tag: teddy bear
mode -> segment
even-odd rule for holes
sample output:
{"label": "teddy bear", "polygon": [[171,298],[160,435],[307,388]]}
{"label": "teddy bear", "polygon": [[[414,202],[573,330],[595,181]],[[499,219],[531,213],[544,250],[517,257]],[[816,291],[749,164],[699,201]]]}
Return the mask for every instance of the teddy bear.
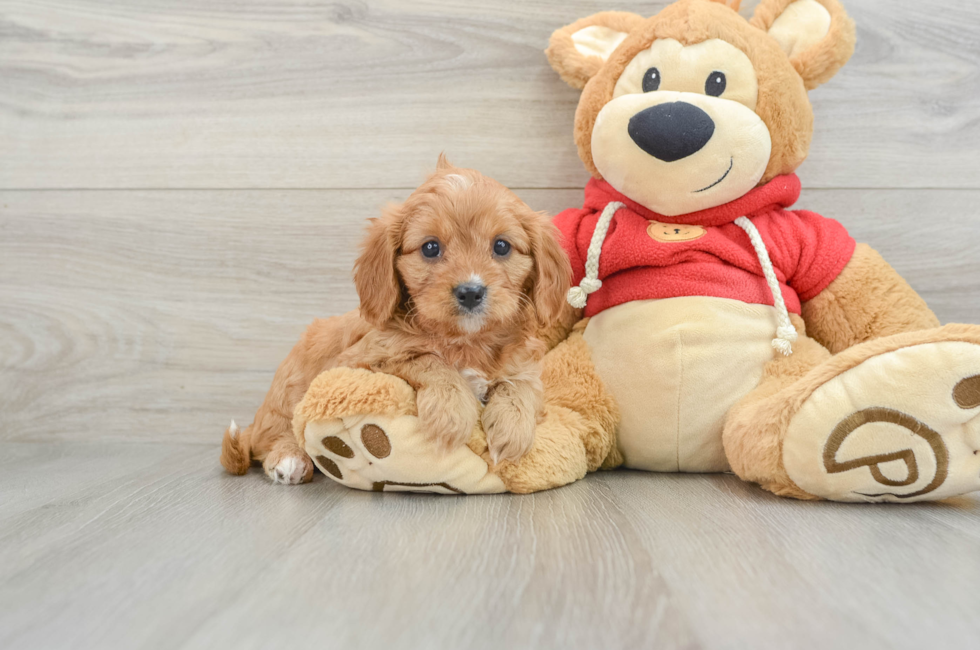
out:
{"label": "teddy bear", "polygon": [[369,491],[407,490],[451,493],[530,492],[566,485],[595,470],[623,467],[660,472],[730,472],[775,494],[800,499],[902,503],[946,498],[980,489],[980,326],[941,324],[920,296],[869,245],[856,243],[839,222],[794,206],[802,188],[795,172],[808,153],[815,118],[806,93],[831,79],[854,52],[855,27],[838,0],[762,0],[749,21],[723,0],[678,0],[650,18],[623,12],[600,12],[554,32],[546,56],[563,80],[582,91],[574,121],[574,137],[582,162],[591,174],[582,205],[555,216],[574,274],[565,326],[545,334],[552,346],[544,362],[545,405],[531,452],[518,463],[491,464],[482,431],[476,429],[468,445],[450,453],[435,448],[417,425],[413,390],[397,377],[338,367],[316,378],[294,413],[294,434],[321,470],[339,483]]}

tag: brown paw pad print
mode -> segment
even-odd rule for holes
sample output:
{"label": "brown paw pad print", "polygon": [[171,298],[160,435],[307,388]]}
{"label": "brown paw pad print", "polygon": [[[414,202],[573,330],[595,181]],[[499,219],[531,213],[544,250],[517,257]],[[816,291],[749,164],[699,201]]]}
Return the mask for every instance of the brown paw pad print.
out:
{"label": "brown paw pad print", "polygon": [[[391,452],[391,446],[389,438],[382,428],[373,424],[368,424],[361,427],[360,432],[361,443],[366,451],[375,458],[380,459],[388,457]],[[320,441],[323,447],[331,453],[341,458],[348,459],[354,459],[355,451],[343,440],[336,436],[327,436]],[[335,461],[325,455],[317,455],[315,460],[322,470],[338,479],[343,479],[343,473]]]}
{"label": "brown paw pad print", "polygon": [[372,424],[362,426],[360,434],[362,443],[367,451],[376,458],[381,459],[385,458],[391,454],[391,445],[387,435],[379,426]]}
{"label": "brown paw pad print", "polygon": [[980,406],[980,375],[976,375],[962,380],[954,387],[953,396],[955,401],[960,408],[967,409],[972,409]]}
{"label": "brown paw pad print", "polygon": [[388,433],[380,425],[369,423],[336,435],[328,435],[319,439],[315,450],[309,450],[317,467],[325,474],[351,487],[378,492],[392,491],[431,492],[446,494],[463,494],[462,490],[442,481],[418,481],[399,476],[398,469],[385,468],[385,462],[391,463],[393,446]]}

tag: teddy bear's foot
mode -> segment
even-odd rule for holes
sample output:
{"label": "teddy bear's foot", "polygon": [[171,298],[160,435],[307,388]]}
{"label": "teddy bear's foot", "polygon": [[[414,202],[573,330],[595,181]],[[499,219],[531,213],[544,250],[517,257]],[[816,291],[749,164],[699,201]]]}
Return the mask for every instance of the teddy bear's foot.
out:
{"label": "teddy bear's foot", "polygon": [[[783,441],[783,463],[790,479],[806,493],[838,501],[878,501],[905,502],[939,499],[980,490],[980,326],[951,326],[915,334],[916,342],[895,347],[886,338],[854,349],[865,357],[819,385],[809,394],[789,421]],[[902,341],[907,335],[890,338]]]}
{"label": "teddy bear's foot", "polygon": [[495,493],[507,491],[502,481],[490,471],[487,462],[466,445],[449,452],[419,428],[414,393],[407,383],[395,376],[354,369],[338,368],[323,373],[314,381],[294,417],[294,431],[299,442],[324,474],[345,486],[368,491],[405,491],[453,494]]}

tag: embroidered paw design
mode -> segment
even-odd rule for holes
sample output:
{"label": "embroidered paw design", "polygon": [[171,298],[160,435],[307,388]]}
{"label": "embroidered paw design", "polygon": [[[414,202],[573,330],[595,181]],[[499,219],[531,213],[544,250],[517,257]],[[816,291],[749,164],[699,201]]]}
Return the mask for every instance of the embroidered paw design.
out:
{"label": "embroidered paw design", "polygon": [[[374,424],[366,424],[360,427],[360,438],[363,448],[369,456],[377,460],[387,458],[391,453],[391,445],[386,433],[378,426]],[[459,489],[444,482],[434,483],[398,483],[385,479],[372,483],[372,491],[383,492],[388,485],[393,489],[410,489],[420,491],[446,491],[446,493],[462,493]],[[355,456],[354,451],[339,436],[327,436],[320,441],[324,448],[324,454],[329,453],[342,459],[352,460]],[[339,480],[343,480],[343,474],[337,463],[325,455],[320,455],[315,458],[315,463],[325,473]],[[368,460],[368,465],[373,465],[373,461]]]}
{"label": "embroidered paw design", "polygon": [[442,451],[417,431],[417,417],[408,415],[392,417],[378,416],[356,416],[326,421],[306,423],[305,448],[318,468],[326,475],[343,484],[356,489],[376,491],[406,491],[451,494],[502,492],[504,488],[499,478],[490,473],[486,462],[465,446],[450,453]]}
{"label": "embroidered paw design", "polygon": [[[363,447],[370,456],[376,459],[382,459],[390,456],[391,446],[388,437],[380,427],[368,423],[361,428],[361,439]],[[324,453],[329,453],[342,459],[354,459],[354,451],[339,436],[327,436],[320,441],[324,449]],[[326,473],[338,479],[343,479],[343,475],[337,464],[325,455],[318,455],[315,459],[317,465]]]}
{"label": "embroidered paw design", "polygon": [[[491,493],[507,491],[500,479],[490,471],[486,461],[466,446],[447,452],[419,428],[419,420],[414,414],[414,394],[404,381],[393,376],[346,369],[334,369],[317,378],[297,412],[300,424],[297,433],[305,450],[325,475],[346,486],[367,491],[406,491],[451,494]],[[365,410],[366,403],[373,414],[348,414]]]}
{"label": "embroidered paw design", "polygon": [[809,493],[841,501],[886,501],[903,502],[944,498],[980,489],[980,346],[965,341],[946,341],[908,347],[870,358],[816,389],[790,423],[784,443],[784,463],[792,480]]}

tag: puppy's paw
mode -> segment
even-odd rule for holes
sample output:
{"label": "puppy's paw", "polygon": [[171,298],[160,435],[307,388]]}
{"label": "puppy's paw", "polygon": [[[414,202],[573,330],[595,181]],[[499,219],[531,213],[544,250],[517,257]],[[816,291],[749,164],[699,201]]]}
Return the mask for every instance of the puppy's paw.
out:
{"label": "puppy's paw", "polygon": [[441,387],[431,386],[419,389],[416,400],[419,420],[421,429],[448,450],[454,450],[468,443],[479,418],[479,404],[470,392],[459,390],[452,386]]}
{"label": "puppy's paw", "polygon": [[504,461],[518,462],[533,447],[536,424],[536,414],[523,409],[511,399],[491,399],[483,411],[482,420],[491,459],[494,464]]}
{"label": "puppy's paw", "polygon": [[275,483],[285,485],[294,485],[308,482],[312,479],[313,469],[313,464],[309,457],[299,449],[277,453],[275,449],[263,464],[264,470],[268,477]]}

